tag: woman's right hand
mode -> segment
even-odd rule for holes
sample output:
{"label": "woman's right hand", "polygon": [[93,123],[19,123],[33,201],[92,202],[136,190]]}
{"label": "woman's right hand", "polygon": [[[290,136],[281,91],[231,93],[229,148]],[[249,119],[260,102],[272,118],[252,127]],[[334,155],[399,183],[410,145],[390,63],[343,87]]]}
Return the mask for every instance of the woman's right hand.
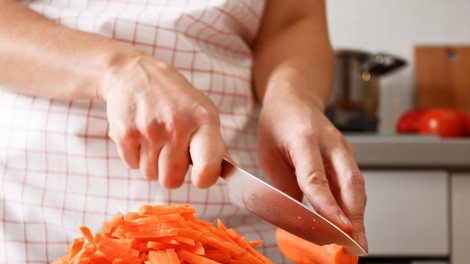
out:
{"label": "woman's right hand", "polygon": [[205,95],[196,89],[175,69],[150,56],[123,44],[96,34],[85,32],[62,26],[40,15],[18,1],[0,1],[0,84],[8,89],[25,94],[62,100],[103,98],[107,103],[107,112],[110,130],[109,135],[116,144],[122,160],[131,168],[139,168],[147,178],[158,178],[164,187],[175,188],[182,184],[191,158],[193,166],[191,176],[194,184],[199,187],[208,187],[216,181],[220,173],[220,167],[225,151],[225,146],[221,135],[217,108]]}
{"label": "woman's right hand", "polygon": [[176,188],[182,185],[190,162],[192,162],[191,179],[194,185],[203,188],[213,185],[220,175],[222,159],[226,153],[226,148],[220,132],[219,114],[217,109],[210,99],[194,87],[174,68],[147,55],[138,53],[137,55],[121,60],[104,75],[98,90],[98,97],[103,98],[107,103],[107,113],[109,124],[109,136],[116,143],[119,154],[128,167],[135,169],[139,168],[142,174],[151,179],[158,179],[162,186],[169,188]]}

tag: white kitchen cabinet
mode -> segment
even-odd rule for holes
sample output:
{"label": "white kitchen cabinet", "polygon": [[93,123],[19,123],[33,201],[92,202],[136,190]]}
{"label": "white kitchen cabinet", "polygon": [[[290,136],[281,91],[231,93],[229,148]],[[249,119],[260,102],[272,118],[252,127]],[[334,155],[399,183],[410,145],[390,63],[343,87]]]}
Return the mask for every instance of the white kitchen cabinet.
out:
{"label": "white kitchen cabinet", "polygon": [[[449,197],[449,178],[447,170],[404,170],[395,169],[391,170],[362,170],[366,181],[366,187],[368,198],[365,219],[366,230],[368,239],[370,256],[405,257],[446,257],[450,255],[450,248]],[[457,263],[470,263],[469,261]]]}
{"label": "white kitchen cabinet", "polygon": [[452,245],[451,260],[453,264],[470,263],[470,172],[458,172],[452,173],[451,182],[452,193],[451,198],[452,233]]}

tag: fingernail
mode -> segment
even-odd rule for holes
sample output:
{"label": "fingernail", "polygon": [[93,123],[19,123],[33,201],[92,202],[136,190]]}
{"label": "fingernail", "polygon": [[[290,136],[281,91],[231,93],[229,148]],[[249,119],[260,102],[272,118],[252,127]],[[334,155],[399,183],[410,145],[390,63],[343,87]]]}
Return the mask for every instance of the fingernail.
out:
{"label": "fingernail", "polygon": [[350,227],[352,226],[352,224],[348,218],[346,216],[342,214],[339,215],[340,220],[345,226]]}

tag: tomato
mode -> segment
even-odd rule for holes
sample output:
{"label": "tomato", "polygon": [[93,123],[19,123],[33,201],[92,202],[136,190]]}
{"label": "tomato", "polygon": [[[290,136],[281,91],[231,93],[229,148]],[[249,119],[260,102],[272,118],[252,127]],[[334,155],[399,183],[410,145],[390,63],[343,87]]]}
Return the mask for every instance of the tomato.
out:
{"label": "tomato", "polygon": [[466,135],[467,126],[466,122],[466,118],[464,114],[457,109],[449,108],[436,108],[428,111],[421,119],[421,123],[419,131],[420,134],[433,135],[438,135],[443,138],[462,137]]}
{"label": "tomato", "polygon": [[396,132],[400,134],[409,133],[417,133],[419,132],[421,120],[424,114],[428,112],[428,109],[412,109],[403,113],[400,117],[397,123],[396,128]]}
{"label": "tomato", "polygon": [[468,113],[466,118],[467,130],[467,136],[470,136],[470,113]]}

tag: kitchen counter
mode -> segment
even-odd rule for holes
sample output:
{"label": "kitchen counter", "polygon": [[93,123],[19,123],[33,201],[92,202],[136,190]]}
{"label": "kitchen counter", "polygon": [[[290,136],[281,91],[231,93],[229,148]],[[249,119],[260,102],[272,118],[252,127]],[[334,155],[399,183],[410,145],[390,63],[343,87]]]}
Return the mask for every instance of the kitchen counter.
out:
{"label": "kitchen counter", "polygon": [[470,138],[442,139],[436,136],[367,134],[345,134],[346,138],[354,147],[357,161],[366,181],[368,201],[365,217],[366,228],[368,233],[370,260],[386,258],[391,263],[404,263],[399,258],[425,257],[437,262],[453,264],[470,263],[470,253],[468,249],[470,230],[468,226],[470,215],[468,208],[470,201]]}
{"label": "kitchen counter", "polygon": [[440,139],[439,137],[414,135],[391,135],[369,134],[346,134],[345,135],[348,140],[354,147],[356,155],[356,161],[361,168],[391,167],[410,168],[439,168],[455,170],[466,170],[470,169],[470,138],[450,139]]}

